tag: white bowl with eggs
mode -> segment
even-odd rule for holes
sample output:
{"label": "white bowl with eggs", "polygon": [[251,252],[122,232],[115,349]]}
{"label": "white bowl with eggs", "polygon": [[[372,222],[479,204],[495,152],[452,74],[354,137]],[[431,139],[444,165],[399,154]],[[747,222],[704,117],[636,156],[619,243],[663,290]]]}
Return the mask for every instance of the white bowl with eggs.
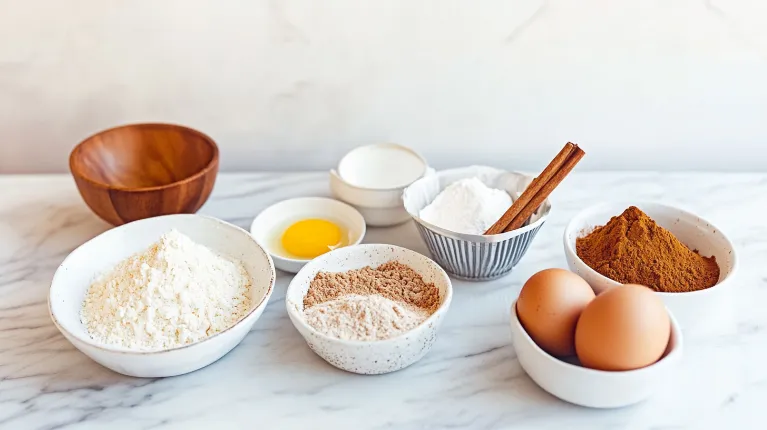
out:
{"label": "white bowl with eggs", "polygon": [[[293,324],[312,350],[331,365],[350,372],[362,374],[381,374],[400,370],[416,362],[428,353],[436,339],[437,332],[447,313],[452,299],[452,285],[450,279],[442,268],[430,259],[414,251],[393,245],[379,244],[364,244],[334,250],[315,259],[306,265],[293,279],[288,287],[286,295],[286,305],[288,314]],[[318,331],[307,323],[303,304],[311,283],[319,271],[330,272],[343,272],[368,266],[377,267],[390,261],[397,261],[411,267],[420,275],[426,283],[433,283],[439,291],[440,304],[437,310],[418,326],[398,336],[382,340],[369,341],[345,340],[330,336]]]}
{"label": "white bowl with eggs", "polygon": [[678,320],[687,335],[708,335],[732,324],[733,294],[733,279],[738,267],[734,246],[721,230],[702,218],[684,210],[663,204],[647,202],[638,203],[606,203],[587,208],[575,216],[566,227],[563,239],[566,259],[569,268],[588,282],[597,294],[609,288],[620,286],[621,284],[598,273],[581,260],[576,253],[576,239],[589,233],[596,227],[605,225],[612,217],[618,216],[629,206],[636,206],[662,227],[668,230],[690,249],[697,249],[702,256],[714,256],[720,269],[720,276],[717,284],[710,288],[691,292],[657,292],[662,300]]}
{"label": "white bowl with eggs", "polygon": [[384,143],[358,147],[346,154],[341,160],[337,168],[330,171],[330,188],[333,196],[355,207],[363,216],[368,225],[379,227],[401,224],[411,219],[402,204],[402,191],[409,185],[420,178],[434,173],[422,156],[411,148],[392,143]]}
{"label": "white bowl with eggs", "polygon": [[[73,251],[61,264],[54,275],[48,297],[50,316],[56,327],[75,347],[98,363],[121,374],[138,377],[165,377],[179,375],[197,370],[218,360],[241,342],[264,311],[274,287],[275,271],[271,258],[244,229],[214,218],[200,215],[180,214],[143,219],[111,229],[88,241]],[[253,282],[251,293],[252,306],[246,316],[229,328],[194,343],[175,348],[155,351],[143,351],[108,345],[93,339],[82,322],[80,313],[87,290],[96,277],[130,256],[147,248],[171,229],[175,229],[199,243],[222,255],[242,262]]]}
{"label": "white bowl with eggs", "polygon": [[551,394],[567,402],[591,408],[616,408],[632,405],[647,399],[662,387],[675,367],[679,364],[683,351],[683,343],[681,330],[673,315],[669,315],[671,323],[671,335],[666,351],[660,360],[646,367],[634,370],[622,371],[605,371],[581,367],[576,361],[568,362],[552,356],[539,347],[525,330],[521,323],[517,314],[516,300],[511,306],[511,328],[512,340],[519,364],[536,384]]}
{"label": "white bowl with eggs", "polygon": [[[338,248],[359,244],[363,239],[366,232],[366,224],[362,215],[353,207],[337,200],[321,197],[305,197],[284,200],[266,208],[252,222],[250,231],[255,239],[271,256],[277,269],[296,274],[305,264],[313,259],[319,251],[314,251],[319,247],[323,248],[322,253]],[[302,224],[301,228],[292,235],[285,236],[289,228],[294,227],[297,223],[308,220],[312,222]],[[340,237],[339,241],[334,240],[336,236]],[[333,231],[335,226],[339,231]]]}

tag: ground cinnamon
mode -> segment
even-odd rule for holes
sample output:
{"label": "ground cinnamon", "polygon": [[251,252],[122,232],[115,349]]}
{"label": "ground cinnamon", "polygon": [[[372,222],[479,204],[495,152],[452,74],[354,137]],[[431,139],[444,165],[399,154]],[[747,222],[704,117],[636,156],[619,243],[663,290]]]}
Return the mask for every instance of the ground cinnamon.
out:
{"label": "ground cinnamon", "polygon": [[360,269],[337,273],[331,272],[319,272],[312,281],[303,302],[305,309],[349,294],[364,295],[379,295],[392,300],[427,310],[430,314],[438,309],[440,302],[439,290],[434,283],[427,283],[413,268],[394,260],[374,268],[368,266]]}
{"label": "ground cinnamon", "polygon": [[620,216],[613,217],[605,226],[599,227],[586,236],[576,240],[576,253],[588,266],[605,276],[623,284],[629,283],[645,285],[659,292],[687,292],[705,289],[715,285],[718,281],[720,270],[714,257],[703,257],[695,250],[691,250],[677,239],[672,233],[656,224],[657,223],[635,206],[627,208]]}

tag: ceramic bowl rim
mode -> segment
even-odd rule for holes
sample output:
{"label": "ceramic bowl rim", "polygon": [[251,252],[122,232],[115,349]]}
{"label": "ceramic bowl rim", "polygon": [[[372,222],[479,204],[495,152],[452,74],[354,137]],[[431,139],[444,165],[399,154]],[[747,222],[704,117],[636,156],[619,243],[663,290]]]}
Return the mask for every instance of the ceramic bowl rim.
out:
{"label": "ceramic bowl rim", "polygon": [[[331,174],[334,174],[341,182],[350,187],[359,190],[367,192],[388,192],[401,191],[403,190],[416,181],[426,176],[429,170],[429,166],[425,158],[417,151],[404,145],[392,142],[384,142],[380,143],[375,143],[356,147],[345,153],[339,161],[338,166],[331,170]],[[381,188],[365,187],[350,183],[349,181],[341,176],[340,169],[342,163],[350,154],[358,150],[365,148],[379,147],[382,146],[396,147],[409,152],[420,160],[423,165],[423,170],[419,176],[408,184],[402,185],[403,186]]]}
{"label": "ceramic bowl rim", "polygon": [[[102,189],[136,193],[143,192],[151,192],[169,189],[184,184],[192,182],[206,175],[217,167],[219,156],[219,150],[217,145],[213,139],[206,134],[200,131],[187,126],[173,123],[153,122],[139,122],[124,124],[101,130],[90,135],[78,143],[72,150],[69,157],[69,167],[72,175],[87,182],[92,185]],[[147,187],[127,187],[107,183],[96,180],[74,169],[75,160],[79,157],[83,146],[92,139],[100,135],[125,128],[135,128],[156,127],[167,129],[182,129],[201,138],[213,151],[211,158],[205,166],[197,172],[185,178],[165,184]]]}
{"label": "ceramic bowl rim", "polygon": [[268,210],[285,203],[296,201],[330,201],[334,204],[347,207],[354,213],[355,217],[358,217],[362,227],[358,238],[354,241],[345,246],[336,249],[341,249],[360,244],[364,238],[367,232],[367,225],[365,220],[361,213],[356,208],[349,204],[336,199],[325,197],[297,197],[279,201],[265,208],[256,215],[251,223],[250,230],[250,234],[256,241],[272,258],[291,263],[306,264],[315,258],[308,258],[304,259],[287,257],[275,254],[273,255],[266,244],[261,244],[254,232],[254,227],[259,217]]}
{"label": "ceramic bowl rim", "polygon": [[[246,323],[262,308],[265,308],[274,289],[276,278],[276,269],[270,256],[255,240],[247,231],[235,225],[212,216],[196,214],[171,214],[134,221],[108,230],[90,239],[71,251],[59,266],[54,274],[48,294],[48,311],[51,319],[60,332],[77,340],[102,351],[127,355],[140,355],[144,356],[160,354],[187,349],[206,343],[231,330]],[[83,337],[68,330],[59,322],[51,307],[51,293],[53,289],[53,285],[61,275],[61,269],[75,252],[100,237],[108,234],[130,224],[143,222],[147,220],[170,217],[186,217],[190,218],[197,217],[206,219],[234,229],[241,234],[247,235],[257,247],[266,259],[270,270],[270,279],[268,288],[258,304],[251,307],[250,311],[233,325],[221,331],[196,342],[176,347],[157,350],[131,350],[98,342],[89,337]]]}
{"label": "ceramic bowl rim", "polygon": [[[422,177],[410,184],[403,192],[402,198],[405,209],[414,220],[428,229],[442,236],[458,240],[475,243],[491,243],[504,242],[514,238],[538,227],[546,221],[551,212],[552,206],[548,198],[544,202],[541,207],[542,212],[538,220],[527,225],[511,231],[492,235],[478,235],[454,232],[450,231],[427,222],[422,219],[416,214],[412,213],[404,202],[405,195],[410,187],[414,186],[421,181],[427,180],[427,177]],[[479,167],[491,169],[504,174],[509,174],[527,179],[532,179],[533,177],[520,172],[504,170],[488,166],[469,166],[467,167],[455,168],[438,171],[433,175],[428,176],[428,178],[438,178],[442,175],[474,167]]]}
{"label": "ceramic bowl rim", "polygon": [[[732,257],[732,266],[722,279],[711,287],[700,290],[685,292],[655,292],[662,297],[690,297],[696,295],[705,295],[716,289],[720,289],[732,279],[737,271],[739,265],[736,250],[732,243],[723,230],[719,228],[707,220],[689,211],[666,204],[647,201],[642,201],[632,204],[637,207],[655,207],[698,219],[720,233]],[[611,207],[618,207],[623,204],[619,202],[606,202],[591,206],[580,211],[569,221],[564,231],[563,240],[566,252],[572,255],[587,273],[614,287],[623,285],[599,273],[586,264],[577,254],[574,247],[574,243],[568,240],[568,236],[575,232],[575,228],[582,228],[584,224],[584,218],[594,213],[600,213]],[[579,232],[575,237],[582,237]],[[619,213],[611,216],[620,215]]]}
{"label": "ceramic bowl rim", "polygon": [[358,251],[380,247],[388,247],[399,251],[403,250],[407,253],[414,253],[426,260],[446,283],[445,294],[438,308],[426,319],[418,325],[409,330],[390,338],[378,340],[350,340],[340,339],[320,332],[310,325],[300,311],[290,304],[289,298],[291,289],[297,288],[298,284],[295,280],[302,271],[307,270],[308,264],[302,268],[290,282],[286,291],[285,302],[288,313],[294,325],[298,322],[301,326],[314,335],[326,341],[338,344],[350,346],[379,345],[385,345],[396,342],[409,335],[422,330],[441,315],[446,313],[452,301],[453,291],[452,282],[444,269],[427,256],[407,248],[396,245],[379,243],[360,244],[331,251],[315,259],[321,270],[323,261],[319,260],[343,249],[347,250]]}
{"label": "ceramic bowl rim", "polygon": [[513,330],[519,330],[522,334],[525,341],[531,345],[537,354],[544,357],[549,362],[563,369],[579,372],[590,375],[596,375],[612,377],[619,377],[627,375],[639,375],[655,371],[660,367],[672,365],[680,359],[684,349],[684,343],[682,330],[672,313],[666,308],[668,313],[671,325],[671,334],[669,343],[672,337],[675,342],[673,347],[663,356],[657,361],[647,366],[638,369],[618,371],[609,371],[589,368],[572,364],[554,357],[539,347],[523,327],[517,313],[516,309],[518,300],[515,299],[511,307],[511,324]]}

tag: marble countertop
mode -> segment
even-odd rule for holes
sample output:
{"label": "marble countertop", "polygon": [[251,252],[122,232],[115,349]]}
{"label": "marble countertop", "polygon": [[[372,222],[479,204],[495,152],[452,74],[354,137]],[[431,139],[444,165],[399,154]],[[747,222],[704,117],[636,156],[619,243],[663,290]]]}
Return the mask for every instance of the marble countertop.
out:
{"label": "marble countertop", "polygon": [[[567,429],[755,429],[767,426],[767,263],[767,174],[575,173],[554,193],[552,215],[516,269],[507,277],[489,283],[454,282],[455,298],[434,348],[423,360],[399,372],[378,376],[355,375],[335,369],[311,352],[285,315],[284,296],[290,275],[279,272],[276,289],[264,314],[241,345],[215,364],[185,376],[154,380],[127,378],[101,367],[71,346],[49,321],[46,299],[50,281],[59,263],[79,244],[110,228],[87,209],[69,176],[0,176],[0,394],[0,428],[19,429],[173,428],[188,429],[220,424],[227,428],[255,428],[495,429],[506,428]],[[734,289],[735,320],[705,338],[687,339],[683,364],[655,396],[640,405],[614,410],[592,410],[564,403],[538,388],[520,368],[510,342],[508,309],[525,279],[538,270],[552,266],[565,267],[561,237],[567,221],[581,208],[605,200],[637,201],[656,200],[687,208],[714,223],[735,242],[741,263]],[[211,198],[201,211],[247,228],[255,215],[269,204],[288,197],[327,194],[327,182],[323,173],[221,174]],[[388,229],[369,229],[365,242],[390,242],[428,254],[412,223]]]}

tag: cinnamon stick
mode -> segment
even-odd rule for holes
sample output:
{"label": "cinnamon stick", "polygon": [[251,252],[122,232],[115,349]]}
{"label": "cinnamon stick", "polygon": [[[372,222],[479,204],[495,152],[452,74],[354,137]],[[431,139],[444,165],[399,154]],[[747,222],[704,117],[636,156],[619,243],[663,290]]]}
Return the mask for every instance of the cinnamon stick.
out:
{"label": "cinnamon stick", "polygon": [[507,211],[484,233],[485,235],[498,234],[504,232],[508,226],[535,196],[558,171],[567,160],[571,153],[577,147],[573,143],[568,142],[543,171],[543,172],[534,179],[517,199],[513,203]]}
{"label": "cinnamon stick", "polygon": [[508,225],[503,231],[506,232],[516,229],[522,226],[544,202],[555,188],[561,183],[585,154],[585,152],[576,145],[574,149],[560,169],[556,173],[525,206]]}

